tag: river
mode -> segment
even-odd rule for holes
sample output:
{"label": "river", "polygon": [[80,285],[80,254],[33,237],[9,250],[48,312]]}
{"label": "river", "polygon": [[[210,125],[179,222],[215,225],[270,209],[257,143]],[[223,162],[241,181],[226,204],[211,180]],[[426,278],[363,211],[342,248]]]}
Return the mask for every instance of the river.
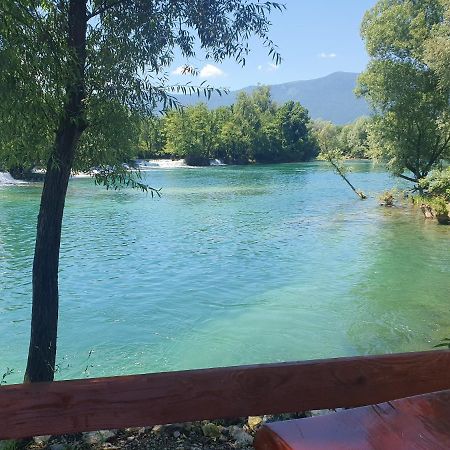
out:
{"label": "river", "polygon": [[[85,178],[70,181],[63,230],[60,271],[60,315],[57,379],[177,370],[182,369],[428,349],[450,334],[450,228],[425,221],[418,212],[406,207],[386,208],[378,206],[378,193],[399,183],[370,162],[352,162],[351,180],[370,197],[362,202],[324,162],[264,166],[154,169],[144,173],[145,181],[163,191],[160,199],[133,190],[108,191]],[[21,382],[26,361],[31,307],[31,273],[36,219],[41,186],[37,185],[0,186],[0,377],[9,368],[15,371],[5,379],[8,383]]]}

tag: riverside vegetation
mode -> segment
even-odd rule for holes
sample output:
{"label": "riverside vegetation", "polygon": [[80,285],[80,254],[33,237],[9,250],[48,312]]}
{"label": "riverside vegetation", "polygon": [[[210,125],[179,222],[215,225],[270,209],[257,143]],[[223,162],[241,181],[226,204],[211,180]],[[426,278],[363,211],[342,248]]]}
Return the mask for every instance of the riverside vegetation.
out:
{"label": "riverside vegetation", "polygon": [[360,76],[358,91],[367,98],[375,111],[368,136],[371,157],[384,161],[393,174],[414,184],[414,189],[420,196],[414,200],[421,204],[424,212],[438,219],[440,223],[448,223],[450,210],[448,190],[450,186],[449,171],[442,168],[450,157],[450,0],[405,0],[401,1],[381,0],[365,14],[361,29],[368,53],[371,59],[365,72]]}
{"label": "riverside vegetation", "polygon": [[165,115],[143,118],[140,123],[140,136],[138,144],[138,157],[143,158],[185,158],[187,165],[209,165],[211,159],[218,159],[228,164],[269,163],[277,163],[309,161],[318,155],[320,148],[317,137],[322,128],[332,128],[336,136],[343,156],[353,158],[367,158],[367,130],[369,119],[360,117],[355,123],[344,126],[336,126],[329,122],[311,121],[307,110],[298,102],[290,101],[278,106],[271,98],[269,86],[262,86],[249,95],[242,91],[233,105],[210,110],[203,103],[180,110],[176,109],[168,111]]}

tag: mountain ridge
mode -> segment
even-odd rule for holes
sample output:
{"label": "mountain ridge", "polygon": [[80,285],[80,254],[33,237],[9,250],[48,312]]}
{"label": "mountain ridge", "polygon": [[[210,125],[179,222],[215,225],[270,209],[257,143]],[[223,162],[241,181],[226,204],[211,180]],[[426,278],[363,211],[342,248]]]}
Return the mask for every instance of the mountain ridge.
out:
{"label": "mountain ridge", "polygon": [[[359,117],[370,115],[370,107],[364,99],[355,96],[354,92],[359,74],[351,72],[335,72],[326,76],[309,80],[301,80],[269,85],[272,97],[274,101],[281,104],[291,100],[298,101],[309,110],[311,118],[327,120],[340,125],[352,122]],[[235,90],[221,96],[214,92],[210,99],[199,100],[198,97],[178,95],[177,98],[183,106],[193,105],[201,102],[205,103],[212,109],[222,106],[229,106],[234,103],[239,92],[244,92],[249,94],[259,86],[251,85],[238,90]]]}

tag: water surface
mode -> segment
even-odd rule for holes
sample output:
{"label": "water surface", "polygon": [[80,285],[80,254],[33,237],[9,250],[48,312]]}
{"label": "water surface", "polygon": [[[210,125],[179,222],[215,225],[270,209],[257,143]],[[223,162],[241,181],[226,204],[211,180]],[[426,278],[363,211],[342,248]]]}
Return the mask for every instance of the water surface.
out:
{"label": "water surface", "polygon": [[[427,222],[417,212],[406,208],[379,208],[377,194],[397,183],[380,168],[368,163],[354,163],[351,177],[357,187],[369,194],[369,200],[361,202],[324,162],[268,166],[156,169],[145,174],[148,183],[164,190],[161,200],[128,189],[115,193],[93,185],[91,180],[73,180],[70,184],[65,213],[60,270],[60,318],[57,379],[147,372],[352,355],[429,349],[450,332],[450,228]],[[31,270],[40,185],[0,187],[0,377],[7,367],[15,369],[8,382],[20,382],[26,361],[31,307]]]}

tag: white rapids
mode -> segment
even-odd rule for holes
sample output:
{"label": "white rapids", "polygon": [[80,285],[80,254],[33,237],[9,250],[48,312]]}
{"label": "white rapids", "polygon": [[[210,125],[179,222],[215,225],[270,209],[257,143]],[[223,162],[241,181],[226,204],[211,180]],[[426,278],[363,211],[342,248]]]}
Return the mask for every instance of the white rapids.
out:
{"label": "white rapids", "polygon": [[26,184],[26,182],[14,179],[8,172],[0,172],[0,186],[18,185],[22,184]]}

